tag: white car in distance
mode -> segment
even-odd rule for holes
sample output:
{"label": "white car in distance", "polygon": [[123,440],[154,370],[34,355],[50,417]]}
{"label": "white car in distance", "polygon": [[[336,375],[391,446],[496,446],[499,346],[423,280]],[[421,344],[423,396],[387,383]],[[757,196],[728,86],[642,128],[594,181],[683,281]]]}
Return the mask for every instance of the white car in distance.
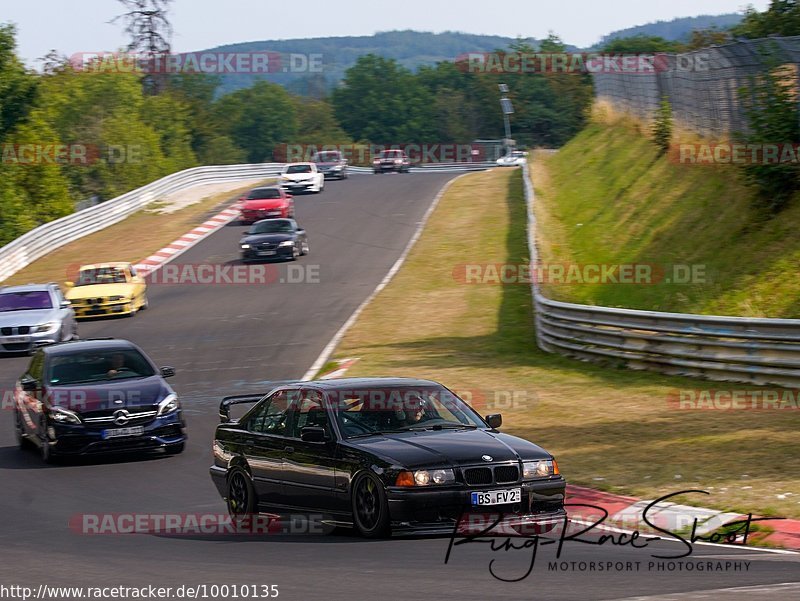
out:
{"label": "white car in distance", "polygon": [[281,173],[279,180],[280,187],[292,193],[307,191],[315,193],[323,192],[324,186],[324,174],[318,171],[317,167],[314,163],[308,162],[293,163],[286,164]]}
{"label": "white car in distance", "polygon": [[498,166],[523,166],[527,161],[528,152],[516,150],[498,159],[496,162]]}

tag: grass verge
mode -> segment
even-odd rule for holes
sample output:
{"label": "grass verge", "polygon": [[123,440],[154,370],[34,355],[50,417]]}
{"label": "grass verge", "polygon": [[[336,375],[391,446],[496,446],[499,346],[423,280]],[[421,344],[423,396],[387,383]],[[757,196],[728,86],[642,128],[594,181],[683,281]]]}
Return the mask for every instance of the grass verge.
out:
{"label": "grass verge", "polygon": [[245,191],[257,186],[249,184],[240,188],[212,195],[171,214],[159,214],[145,209],[136,213],[119,223],[64,246],[38,260],[4,281],[2,285],[22,284],[32,282],[62,282],[68,279],[68,267],[83,264],[108,261],[138,261],[159,250],[217,213]]}
{"label": "grass verge", "polygon": [[698,487],[712,494],[684,496],[675,500],[704,507],[800,518],[800,465],[795,459],[800,412],[675,411],[668,402],[678,390],[708,387],[703,381],[606,368],[544,353],[535,347],[530,291],[528,285],[466,285],[454,276],[464,263],[519,263],[527,260],[525,204],[520,170],[497,170],[462,177],[444,196],[402,269],[361,315],[338,348],[333,358],[360,357],[347,376],[406,376],[432,378],[473,399],[474,405],[493,404],[504,414],[504,431],[535,441],[554,453],[569,482],[618,493],[647,498]]}
{"label": "grass verge", "polygon": [[[800,219],[800,195],[780,214],[773,216],[758,208],[753,189],[743,183],[741,169],[735,166],[678,164],[674,157],[659,156],[654,142],[626,121],[596,122],[592,124],[554,155],[537,154],[533,163],[533,178],[536,188],[540,259],[544,264],[597,265],[651,265],[654,273],[653,285],[592,284],[575,280],[570,285],[546,284],[542,287],[549,298],[571,302],[654,310],[759,317],[800,317],[800,278],[796,277],[800,256],[800,239],[795,235]],[[683,266],[693,266],[696,275],[686,283],[679,283],[688,272]]]}

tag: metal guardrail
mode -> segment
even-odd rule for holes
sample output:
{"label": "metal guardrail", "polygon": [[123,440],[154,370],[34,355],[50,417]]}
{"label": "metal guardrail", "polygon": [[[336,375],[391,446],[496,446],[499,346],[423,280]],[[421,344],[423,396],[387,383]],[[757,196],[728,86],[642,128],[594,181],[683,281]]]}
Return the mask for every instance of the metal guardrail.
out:
{"label": "metal guardrail", "polygon": [[0,283],[34,261],[57,249],[82,237],[99,231],[124,219],[164,196],[203,183],[215,183],[262,177],[266,178],[278,174],[283,165],[276,163],[196,167],[172,174],[118,197],[44,224],[26,233],[0,249]]}
{"label": "metal guardrail", "polygon": [[[542,350],[588,361],[612,363],[626,367],[715,380],[777,385],[793,388],[800,387],[800,319],[771,319],[672,313],[604,307],[563,302],[547,299],[539,290],[538,283],[533,281],[532,290],[535,313],[537,344]],[[528,216],[528,241],[531,263],[538,263],[533,188],[528,167],[523,168]]]}

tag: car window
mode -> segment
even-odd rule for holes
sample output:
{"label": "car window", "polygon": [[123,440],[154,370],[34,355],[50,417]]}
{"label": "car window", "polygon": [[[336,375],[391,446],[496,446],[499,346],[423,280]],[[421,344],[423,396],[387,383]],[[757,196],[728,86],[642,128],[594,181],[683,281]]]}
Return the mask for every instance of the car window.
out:
{"label": "car window", "polygon": [[328,416],[323,403],[323,396],[318,391],[314,390],[304,389],[301,393],[298,405],[297,418],[292,429],[292,436],[296,438],[301,438],[302,428],[309,426],[323,427],[330,437],[331,431]]}
{"label": "car window", "polygon": [[42,351],[38,351],[34,356],[31,361],[28,370],[27,374],[39,382],[41,382],[43,373],[44,358],[44,354]]}
{"label": "car window", "polygon": [[289,165],[287,169],[286,173],[291,174],[303,173],[307,173],[311,172],[311,165]]}
{"label": "car window", "polygon": [[286,391],[278,391],[262,403],[253,415],[248,419],[247,428],[249,431],[262,434],[269,434],[283,436],[287,436],[292,405]]}
{"label": "car window", "polygon": [[34,291],[28,291],[12,292],[0,294],[0,312],[4,312],[28,310],[49,309],[53,307],[49,291],[45,290],[36,290]]}
{"label": "car window", "polygon": [[50,359],[47,372],[48,384],[61,386],[85,383],[115,381],[151,377],[156,374],[154,367],[138,350],[129,348],[102,348],[104,349],[82,350],[55,355]]}
{"label": "car window", "polygon": [[337,162],[340,160],[340,156],[338,152],[329,151],[331,152],[324,152],[317,154],[314,158],[314,162]]}
{"label": "car window", "polygon": [[79,286],[99,284],[120,283],[125,283],[129,280],[126,276],[126,270],[114,267],[103,267],[99,268],[81,269],[76,285]]}
{"label": "car window", "polygon": [[269,188],[265,189],[258,189],[251,191],[248,195],[248,200],[267,199],[277,199],[281,197],[279,189],[274,188]]}
{"label": "car window", "polygon": [[250,233],[251,234],[292,233],[295,229],[294,224],[291,220],[273,219],[258,222],[252,226]]}

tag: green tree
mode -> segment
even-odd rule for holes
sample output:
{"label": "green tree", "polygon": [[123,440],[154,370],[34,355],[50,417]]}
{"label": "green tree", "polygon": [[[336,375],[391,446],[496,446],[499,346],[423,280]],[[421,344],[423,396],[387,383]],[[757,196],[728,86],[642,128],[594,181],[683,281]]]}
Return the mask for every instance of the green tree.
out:
{"label": "green tree", "polygon": [[4,139],[5,135],[24,119],[32,105],[36,94],[36,80],[34,75],[26,70],[23,64],[16,55],[15,29],[13,25],[7,24],[0,24],[0,142]]}
{"label": "green tree", "polygon": [[655,119],[652,128],[653,139],[663,155],[669,150],[672,137],[673,125],[672,110],[671,105],[666,97],[663,97],[656,112]]}
{"label": "green tree", "polygon": [[291,141],[297,130],[295,111],[290,95],[280,86],[261,80],[250,88],[239,90],[221,97],[215,102],[214,113],[221,125],[224,132],[233,140],[236,145],[245,150],[248,162],[260,162],[270,160],[277,145]]}
{"label": "green tree", "polygon": [[142,108],[143,121],[151,127],[159,135],[159,145],[164,158],[161,164],[162,169],[169,173],[180,171],[197,165],[197,160],[191,145],[191,109],[183,102],[166,93],[158,96],[150,96],[145,98]]}
{"label": "green tree", "polygon": [[616,38],[610,41],[603,46],[602,51],[608,53],[627,53],[631,54],[646,53],[673,53],[681,51],[682,47],[680,43],[655,36],[638,35],[634,36],[621,38]]}
{"label": "green tree", "polygon": [[[74,210],[74,203],[69,192],[69,183],[63,172],[63,168],[54,154],[42,153],[28,163],[22,162],[9,166],[12,181],[19,189],[28,208],[25,214],[38,225],[70,213]],[[51,145],[55,146],[60,144],[57,134],[46,121],[39,109],[34,109],[29,115],[27,120],[8,136],[8,142],[18,149],[22,145],[30,145],[38,150],[43,150]]]}
{"label": "green tree", "polygon": [[800,2],[796,0],[771,0],[769,8],[763,12],[759,12],[751,6],[747,10],[744,18],[740,24],[734,27],[732,31],[735,36],[749,38],[763,38],[771,35],[788,36],[800,35]]}
{"label": "green tree", "polygon": [[359,58],[356,64],[347,71],[343,84],[332,93],[332,100],[336,116],[344,129],[353,139],[369,141],[375,143],[422,143],[436,140],[433,111],[429,110],[434,101],[433,97],[410,71],[398,65],[396,61],[369,54]]}
{"label": "green tree", "polygon": [[[765,68],[759,75],[750,78],[749,84],[740,91],[750,130],[743,136],[748,143],[756,145],[800,144],[800,117],[797,106],[794,69],[789,74],[782,64],[780,48],[770,43],[771,49],[762,48],[762,58]],[[787,205],[795,191],[800,190],[800,168],[795,161],[762,164],[757,161],[745,167],[746,176],[757,188],[764,207],[774,214]]]}

